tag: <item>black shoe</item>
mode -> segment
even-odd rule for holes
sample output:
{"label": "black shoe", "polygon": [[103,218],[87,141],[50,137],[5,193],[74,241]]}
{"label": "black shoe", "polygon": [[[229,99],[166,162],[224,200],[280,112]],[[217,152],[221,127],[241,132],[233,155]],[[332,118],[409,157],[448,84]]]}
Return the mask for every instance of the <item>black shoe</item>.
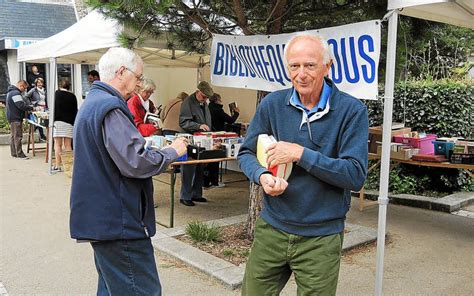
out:
{"label": "black shoe", "polygon": [[193,198],[192,201],[199,202],[207,202],[207,199],[203,197],[198,197],[200,198]]}
{"label": "black shoe", "polygon": [[180,203],[186,206],[195,206],[195,203],[192,201],[188,200],[184,200],[180,199]]}
{"label": "black shoe", "polygon": [[26,160],[30,158],[24,154],[21,154],[17,156],[17,158]]}

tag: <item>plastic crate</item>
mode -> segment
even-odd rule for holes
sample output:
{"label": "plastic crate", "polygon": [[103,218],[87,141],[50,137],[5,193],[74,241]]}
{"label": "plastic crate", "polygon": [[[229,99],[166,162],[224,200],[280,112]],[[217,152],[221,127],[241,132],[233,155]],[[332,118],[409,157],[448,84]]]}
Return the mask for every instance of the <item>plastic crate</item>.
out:
{"label": "plastic crate", "polygon": [[419,154],[434,154],[434,147],[432,143],[438,137],[434,134],[429,134],[425,136],[427,137],[421,138],[415,138],[400,136],[393,136],[394,142],[399,143],[407,144],[415,148],[419,148],[420,150]]}
{"label": "plastic crate", "polygon": [[474,154],[452,154],[451,157],[450,162],[456,164],[474,164]]}
{"label": "plastic crate", "polygon": [[452,154],[453,148],[455,144],[452,142],[433,141],[434,149],[435,156],[436,155],[443,155],[448,159],[449,159],[451,154]]}

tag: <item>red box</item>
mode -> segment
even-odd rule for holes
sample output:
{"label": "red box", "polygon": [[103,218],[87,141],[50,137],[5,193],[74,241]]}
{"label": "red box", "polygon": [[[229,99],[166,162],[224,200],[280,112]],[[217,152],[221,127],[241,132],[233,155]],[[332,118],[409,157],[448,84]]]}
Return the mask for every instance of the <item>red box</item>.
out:
{"label": "red box", "polygon": [[434,147],[432,143],[432,141],[436,140],[437,136],[434,134],[429,134],[425,136],[427,137],[421,138],[414,138],[399,136],[394,136],[393,138],[395,143],[400,143],[407,144],[415,148],[419,148],[420,150],[419,154],[434,154]]}

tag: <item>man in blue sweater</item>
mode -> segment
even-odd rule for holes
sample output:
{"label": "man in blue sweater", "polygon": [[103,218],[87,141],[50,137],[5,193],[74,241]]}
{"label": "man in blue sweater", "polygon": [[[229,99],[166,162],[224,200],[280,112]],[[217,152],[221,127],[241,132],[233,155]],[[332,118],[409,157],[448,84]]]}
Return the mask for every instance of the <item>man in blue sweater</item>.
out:
{"label": "man in blue sweater", "polygon": [[[368,129],[368,119],[366,107],[359,100],[338,90],[332,81],[326,77],[331,65],[331,59],[326,41],[317,36],[306,34],[294,36],[285,47],[285,57],[293,88],[270,93],[258,107],[238,156],[239,166],[250,180],[262,186],[265,193],[263,209],[256,223],[253,245],[248,259],[241,295],[278,295],[293,271],[298,288],[298,295],[335,295],[337,284],[342,246],[345,217],[350,205],[350,191],[361,189],[367,174],[368,153],[367,149]],[[288,180],[272,176],[268,170],[260,165],[256,157],[257,138],[259,134],[273,135],[278,142],[269,146],[266,151],[269,166],[293,162],[293,168]]]}
{"label": "man in blue sweater", "polygon": [[144,139],[138,131],[125,101],[141,84],[142,80],[143,63],[140,57],[130,50],[123,48],[111,48],[99,60],[99,69],[103,82],[95,81],[77,115],[74,126],[74,162],[70,206],[70,235],[78,241],[91,243],[94,253],[94,258],[99,277],[97,295],[161,295],[161,287],[156,266],[153,247],[150,238],[156,233],[152,176],[164,171],[168,165],[186,152],[186,140],[178,138],[170,146],[158,151],[146,149]]}

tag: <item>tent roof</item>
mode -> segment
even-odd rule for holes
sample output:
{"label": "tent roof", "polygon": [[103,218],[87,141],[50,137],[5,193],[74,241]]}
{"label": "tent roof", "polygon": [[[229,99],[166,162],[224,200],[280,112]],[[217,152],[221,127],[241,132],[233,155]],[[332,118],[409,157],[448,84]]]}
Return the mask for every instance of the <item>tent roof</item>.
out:
{"label": "tent roof", "polygon": [[[19,62],[27,62],[48,63],[51,57],[57,58],[57,63],[90,64],[96,64],[101,56],[111,47],[116,47],[121,45],[117,42],[117,37],[124,28],[114,20],[107,19],[97,11],[93,11],[85,17],[67,29],[57,34],[36,43],[18,49],[18,56],[17,58]],[[209,62],[209,55],[203,54],[190,53],[182,50],[172,50],[166,49],[166,43],[162,40],[155,40],[151,39],[145,41],[142,47],[134,49],[142,58],[147,65],[197,68],[204,64]]]}
{"label": "tent roof", "polygon": [[474,29],[474,1],[470,0],[388,0],[388,10],[397,9],[401,9],[400,14],[418,18],[460,26]]}

